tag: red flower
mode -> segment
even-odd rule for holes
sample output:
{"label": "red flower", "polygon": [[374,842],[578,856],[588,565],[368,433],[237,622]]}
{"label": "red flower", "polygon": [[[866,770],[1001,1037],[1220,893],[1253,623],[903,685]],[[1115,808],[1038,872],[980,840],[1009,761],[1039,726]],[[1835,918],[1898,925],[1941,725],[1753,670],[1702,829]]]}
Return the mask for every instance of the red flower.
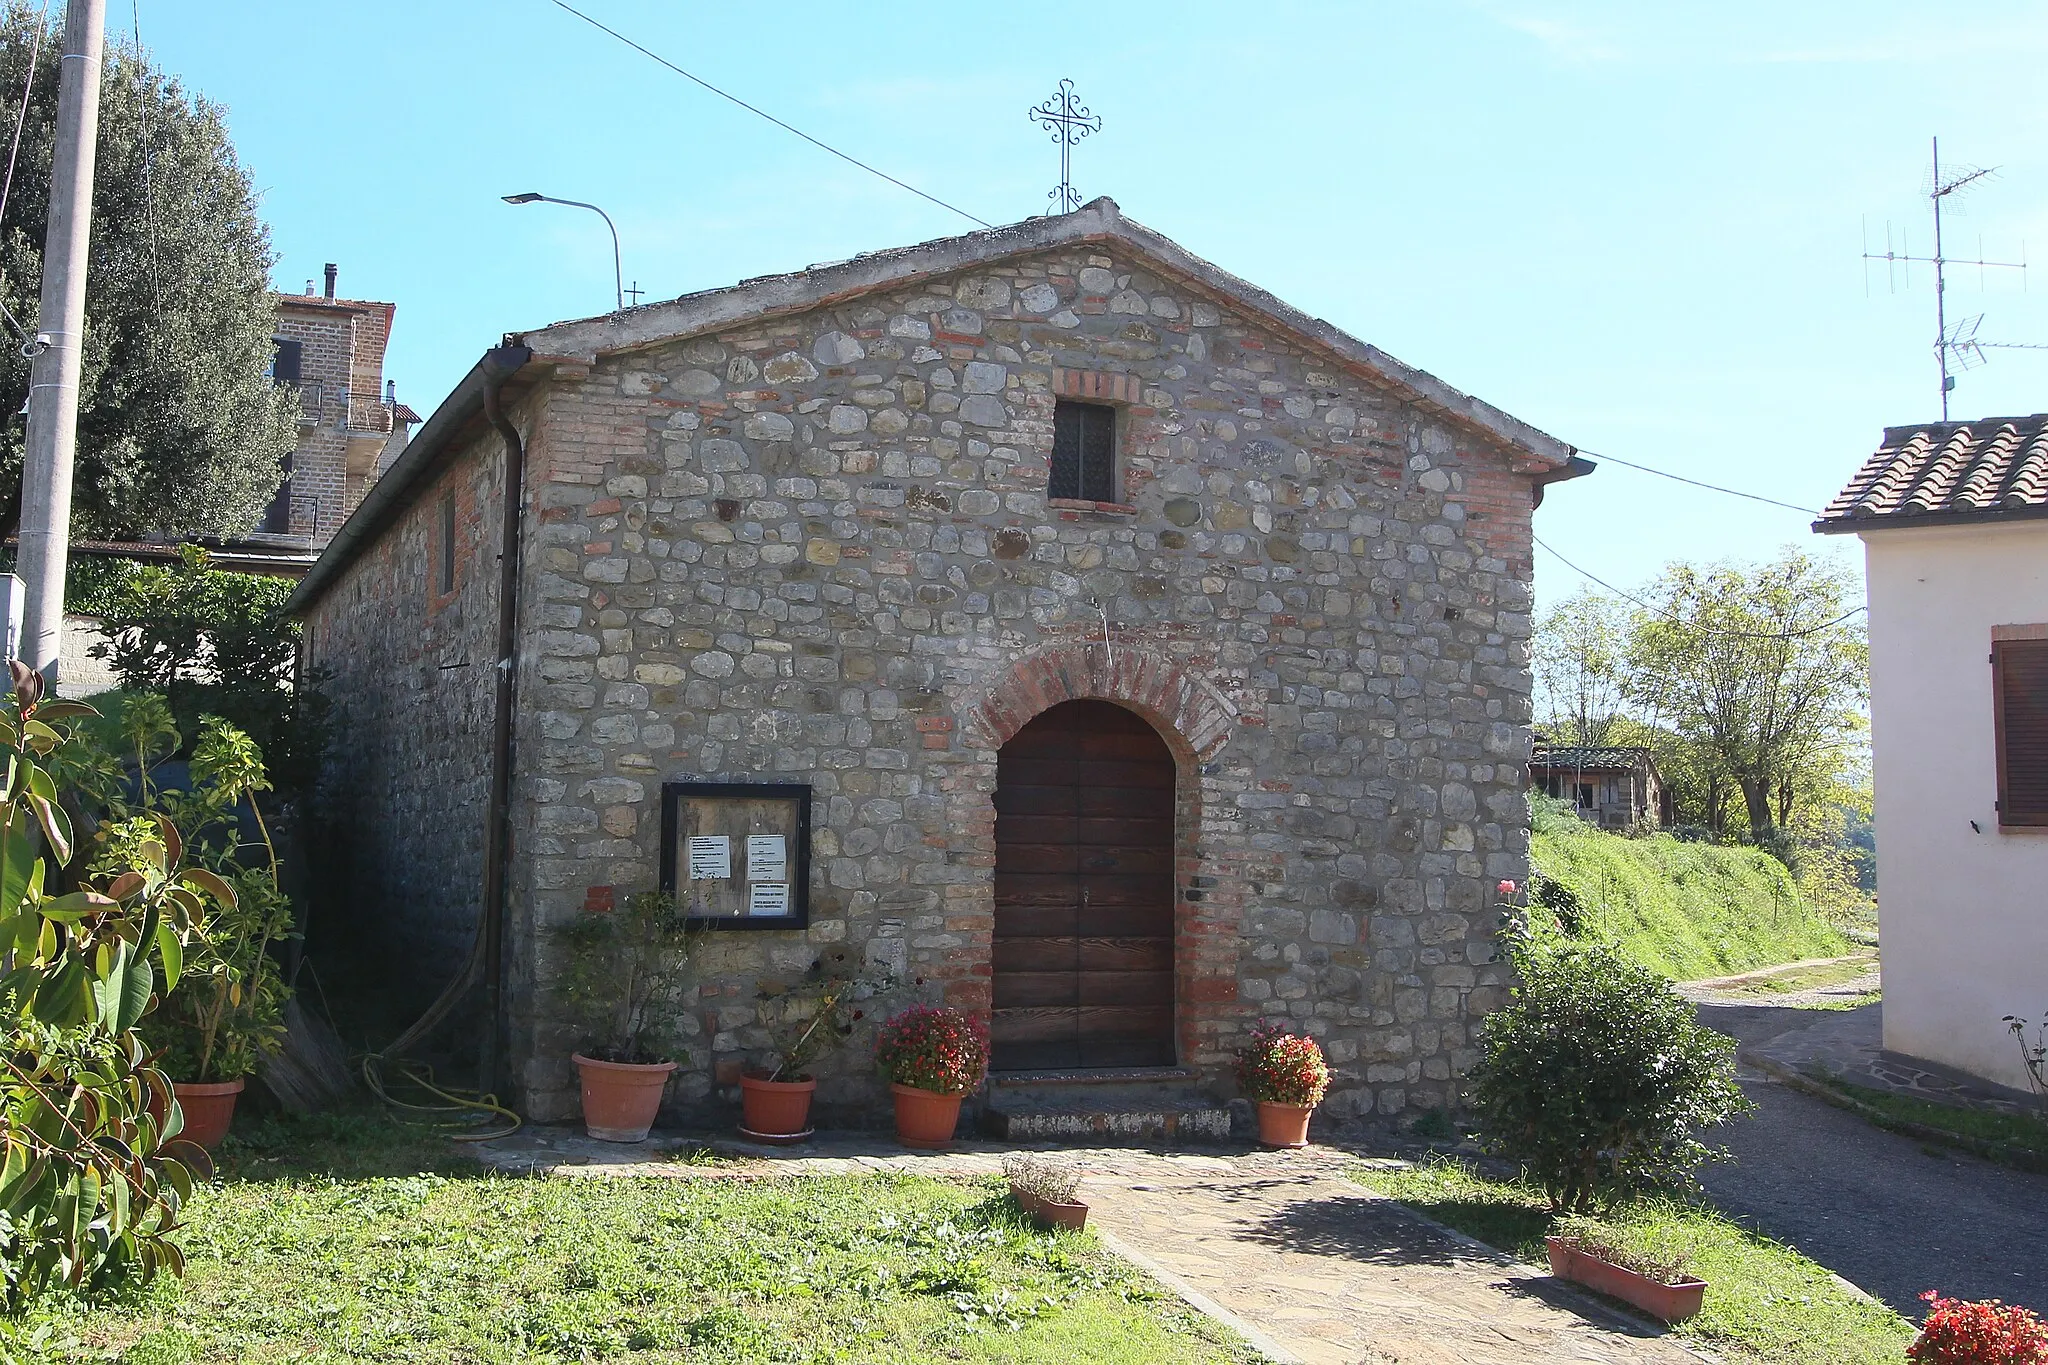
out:
{"label": "red flower", "polygon": [[1497,893],[1504,897],[1510,897],[1517,893],[1518,887],[1514,881],[1505,879],[1498,882]]}
{"label": "red flower", "polygon": [[1919,1338],[1908,1349],[1906,1357],[1917,1365],[2048,1365],[2048,1324],[2026,1308],[2004,1305],[2000,1300],[1966,1301],[1945,1298],[1930,1290],[1921,1296],[1931,1307]]}
{"label": "red flower", "polygon": [[978,1087],[987,1071],[988,1039],[983,1022],[959,1010],[918,1005],[907,1008],[887,1020],[878,1032],[875,1053],[882,1074],[896,1084],[946,1094],[964,1093]]}
{"label": "red flower", "polygon": [[1268,1021],[1257,1025],[1237,1056],[1238,1085],[1248,1099],[1314,1108],[1320,1102],[1330,1081],[1330,1072],[1319,1046],[1312,1039],[1290,1033],[1280,1023]]}

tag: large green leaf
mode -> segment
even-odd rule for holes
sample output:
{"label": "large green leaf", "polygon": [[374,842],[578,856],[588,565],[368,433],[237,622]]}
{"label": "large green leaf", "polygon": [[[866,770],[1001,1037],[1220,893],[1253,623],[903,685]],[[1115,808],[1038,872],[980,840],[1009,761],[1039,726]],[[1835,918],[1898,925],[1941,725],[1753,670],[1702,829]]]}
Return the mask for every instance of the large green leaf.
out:
{"label": "large green leaf", "polygon": [[45,977],[35,996],[33,1008],[36,1018],[45,1023],[59,1027],[83,1023],[92,1017],[94,1006],[93,983],[83,957],[68,953],[56,970]]}
{"label": "large green leaf", "polygon": [[184,945],[176,930],[167,921],[159,921],[155,931],[156,944],[164,967],[166,993],[175,990],[182,973]]}
{"label": "large green leaf", "polygon": [[154,972],[145,951],[132,954],[128,961],[114,1029],[118,1032],[125,1032],[135,1027],[149,1007],[154,991]]}
{"label": "large green leaf", "polygon": [[16,803],[0,804],[0,905],[11,910],[19,907],[26,893],[32,867],[37,861],[35,842],[28,834],[29,817],[24,808]]}

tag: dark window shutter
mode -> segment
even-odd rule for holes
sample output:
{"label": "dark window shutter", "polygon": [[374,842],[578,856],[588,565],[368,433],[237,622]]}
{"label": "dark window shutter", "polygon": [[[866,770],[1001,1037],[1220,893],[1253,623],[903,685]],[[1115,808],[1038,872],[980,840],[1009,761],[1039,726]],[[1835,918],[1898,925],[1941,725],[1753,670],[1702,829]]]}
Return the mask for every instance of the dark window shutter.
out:
{"label": "dark window shutter", "polygon": [[1116,503],[1115,409],[1106,406],[1060,401],[1055,406],[1054,444],[1048,493],[1049,497]]}
{"label": "dark window shutter", "polygon": [[455,499],[452,493],[442,495],[440,502],[440,545],[438,586],[437,591],[443,594],[452,592],[455,586],[457,561],[456,548],[457,520]]}
{"label": "dark window shutter", "polygon": [[294,384],[300,383],[302,374],[302,342],[295,340],[279,338],[274,340],[274,348],[271,375],[275,381]]}
{"label": "dark window shutter", "polygon": [[259,529],[264,533],[285,534],[290,532],[292,454],[288,454],[283,458],[280,485],[265,513]]}
{"label": "dark window shutter", "polygon": [[2010,826],[2048,825],[2048,640],[2007,640],[1994,642],[1992,657],[1994,678],[2000,824]]}

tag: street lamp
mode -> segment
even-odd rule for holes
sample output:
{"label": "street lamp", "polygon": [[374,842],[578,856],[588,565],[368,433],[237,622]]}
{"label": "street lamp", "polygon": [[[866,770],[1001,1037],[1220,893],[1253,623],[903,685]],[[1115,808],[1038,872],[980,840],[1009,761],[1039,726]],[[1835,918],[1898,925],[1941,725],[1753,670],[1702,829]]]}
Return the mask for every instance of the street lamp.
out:
{"label": "street lamp", "polygon": [[615,287],[617,306],[622,312],[625,306],[619,240],[615,225],[607,214],[595,204],[558,198],[534,192],[502,196],[504,202],[513,205],[523,205],[540,202],[583,208],[593,211],[603,218],[611,232],[614,245]]}

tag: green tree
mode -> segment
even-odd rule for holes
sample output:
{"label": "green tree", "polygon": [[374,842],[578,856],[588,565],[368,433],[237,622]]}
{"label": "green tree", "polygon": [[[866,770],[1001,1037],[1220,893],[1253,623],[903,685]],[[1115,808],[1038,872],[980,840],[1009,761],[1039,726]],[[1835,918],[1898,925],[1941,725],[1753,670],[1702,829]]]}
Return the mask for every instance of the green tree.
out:
{"label": "green tree", "polygon": [[1554,743],[1582,746],[1597,746],[1624,742],[1614,735],[1628,700],[1628,659],[1626,647],[1631,615],[1620,599],[1584,587],[1545,614],[1537,625],[1531,661],[1539,699],[1539,709]]}
{"label": "green tree", "polygon": [[[83,354],[73,528],[77,535],[122,538],[157,530],[180,536],[241,534],[254,526],[280,484],[281,460],[295,445],[295,396],[269,378],[274,310],[267,290],[272,254],[249,178],[238,162],[219,107],[182,89],[133,48],[110,47],[103,79]],[[28,105],[11,187],[0,220],[0,301],[31,333],[36,330],[61,45],[54,20],[35,53]],[[15,2],[0,17],[0,109],[18,110],[41,18],[35,8]],[[19,526],[24,422],[0,420],[0,536]],[[17,413],[25,402],[30,368],[14,338],[0,345],[0,413]]]}
{"label": "green tree", "polygon": [[1862,622],[1852,614],[1859,589],[1850,570],[1788,547],[1776,561],[1762,566],[1673,564],[1644,594],[1650,609],[1639,617],[1628,644],[1631,694],[1639,705],[1668,725],[1739,791],[1753,839],[1774,843],[1803,797],[1827,789],[1832,778],[1850,764],[1863,730],[1860,707],[1867,696],[1868,647]]}

